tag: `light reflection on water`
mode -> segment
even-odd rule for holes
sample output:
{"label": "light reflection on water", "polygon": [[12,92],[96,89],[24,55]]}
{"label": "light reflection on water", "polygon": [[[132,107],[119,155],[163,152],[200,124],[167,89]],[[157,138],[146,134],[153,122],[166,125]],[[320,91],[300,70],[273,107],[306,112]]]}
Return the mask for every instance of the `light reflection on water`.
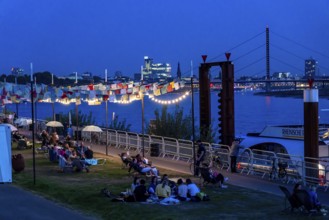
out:
{"label": "light reflection on water", "polygon": [[[297,124],[303,124],[304,117],[303,114],[303,98],[277,97],[256,96],[251,92],[235,92],[235,123],[236,135],[242,135],[248,132],[260,132],[266,125]],[[108,108],[108,117],[110,122],[113,112],[119,116],[119,120],[126,119],[127,123],[131,125],[131,131],[136,132],[141,132],[141,122],[142,110],[140,101],[134,101],[133,103],[125,104],[109,103]],[[89,106],[84,102],[77,108],[85,113],[93,112],[96,122],[100,126],[105,125],[105,104],[94,106]],[[145,105],[144,112],[146,122],[154,118],[154,111],[158,108],[161,112],[161,104],[154,102],[145,97]],[[41,119],[50,118],[52,114],[52,109],[51,104],[45,103],[37,103],[37,118]],[[320,97],[319,104],[319,123],[329,123],[329,112],[325,111],[321,111],[321,109],[329,109],[329,101]],[[211,92],[211,111],[214,128],[216,128],[218,123],[218,99],[217,92]],[[55,113],[62,112],[68,114],[69,111],[75,112],[75,104],[63,105],[55,102]],[[19,116],[26,117],[31,117],[31,106],[29,102],[26,104],[19,104]],[[191,96],[190,96],[178,104],[183,108],[185,114],[191,113]],[[199,120],[199,93],[196,91],[194,98],[195,120],[197,125]],[[180,94],[161,95],[161,99],[164,99],[179,96]],[[6,106],[12,111],[16,111],[16,104]],[[168,110],[172,113],[175,109],[175,105],[169,105]]]}

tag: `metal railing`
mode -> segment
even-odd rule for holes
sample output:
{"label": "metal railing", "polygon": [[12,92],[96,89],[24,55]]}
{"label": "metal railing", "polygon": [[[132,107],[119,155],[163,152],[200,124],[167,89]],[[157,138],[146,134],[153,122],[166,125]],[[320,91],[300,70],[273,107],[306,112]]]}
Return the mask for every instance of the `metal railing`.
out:
{"label": "metal railing", "polygon": [[[247,175],[259,175],[264,179],[266,176],[273,177],[273,175],[278,175],[279,163],[283,163],[287,164],[285,182],[289,183],[290,182],[294,183],[299,181],[317,184],[327,190],[329,185],[329,161],[324,159],[312,158],[308,158],[269,151],[245,149],[238,157],[238,167],[240,173],[244,173]],[[189,162],[193,162],[193,142],[189,140],[185,140],[159,136],[153,135],[140,134],[131,132],[120,131],[109,129],[99,134],[98,143],[106,144],[128,151],[133,151],[139,153],[143,150],[146,154],[150,153],[152,145],[155,144],[159,147],[159,156],[165,158],[169,158],[172,160],[179,160]],[[219,155],[223,165],[221,169],[229,169],[230,163],[230,158],[229,154],[230,146],[211,143],[203,143],[207,151],[206,157],[211,159],[215,155]],[[82,139],[91,143],[94,141],[90,132],[82,132]],[[313,172],[318,172],[320,175],[308,175]],[[314,163],[304,162],[308,160],[314,160]],[[106,138],[106,131],[107,133],[107,141]]]}

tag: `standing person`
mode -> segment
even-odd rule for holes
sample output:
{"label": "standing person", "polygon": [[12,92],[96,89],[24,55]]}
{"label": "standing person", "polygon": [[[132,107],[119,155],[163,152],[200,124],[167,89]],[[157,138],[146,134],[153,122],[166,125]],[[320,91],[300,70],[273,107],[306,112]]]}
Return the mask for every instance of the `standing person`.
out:
{"label": "standing person", "polygon": [[238,144],[241,143],[237,140],[236,140],[234,141],[233,141],[231,146],[230,149],[230,160],[231,158],[230,162],[231,172],[234,173],[238,171],[236,171],[236,167],[237,157],[238,157],[240,148],[242,148],[242,146]]}
{"label": "standing person", "polygon": [[200,175],[199,174],[199,167],[201,163],[204,159],[206,154],[206,150],[202,142],[200,141],[202,140],[198,140],[197,142],[198,148],[196,160],[195,175],[196,176]]}

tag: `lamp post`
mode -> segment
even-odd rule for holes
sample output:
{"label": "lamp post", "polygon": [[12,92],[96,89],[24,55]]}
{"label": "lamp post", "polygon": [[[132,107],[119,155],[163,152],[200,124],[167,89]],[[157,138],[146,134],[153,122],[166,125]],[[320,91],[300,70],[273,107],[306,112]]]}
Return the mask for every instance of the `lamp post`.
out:
{"label": "lamp post", "polygon": [[34,96],[33,85],[33,65],[32,63],[30,64],[31,72],[30,82],[31,84],[31,108],[32,128],[32,144],[33,162],[33,180],[34,186],[36,182],[35,165],[35,141],[34,132],[35,134],[34,127],[34,99],[33,94]]}
{"label": "lamp post", "polygon": [[[37,100],[35,100],[35,118],[36,122],[35,127],[35,131],[36,133],[38,129],[38,125],[37,112]],[[37,91],[37,80],[35,76],[34,79],[35,88]]]}
{"label": "lamp post", "polygon": [[[16,116],[18,119],[18,103],[16,99]],[[17,75],[15,78],[15,84],[17,87]]]}
{"label": "lamp post", "polygon": [[196,157],[195,140],[195,129],[194,112],[194,98],[193,77],[193,63],[191,60],[191,88],[192,110],[192,138],[193,154],[194,169],[194,173],[196,173]]}
{"label": "lamp post", "polygon": [[[75,107],[76,113],[76,139],[77,143],[79,139],[79,122],[78,113],[79,115],[78,108],[78,99],[76,96],[76,103]],[[76,75],[75,79],[75,83],[77,87],[78,82],[77,77],[77,72],[75,72],[75,77]]]}
{"label": "lamp post", "polygon": [[[106,155],[108,155],[108,97],[107,95],[105,100],[106,114]],[[105,69],[105,85],[107,85],[107,69]]]}
{"label": "lamp post", "polygon": [[[52,116],[54,117],[52,117],[54,121],[56,120],[55,117],[54,104],[54,100],[52,103]],[[53,74],[51,74],[51,86],[54,87],[54,81]]]}
{"label": "lamp post", "polygon": [[[145,154],[144,147],[144,143],[145,145],[144,140],[144,95],[143,91],[139,91],[141,92],[141,97],[142,113],[142,154],[144,158],[144,152]],[[143,66],[141,66],[141,88],[143,85]]]}

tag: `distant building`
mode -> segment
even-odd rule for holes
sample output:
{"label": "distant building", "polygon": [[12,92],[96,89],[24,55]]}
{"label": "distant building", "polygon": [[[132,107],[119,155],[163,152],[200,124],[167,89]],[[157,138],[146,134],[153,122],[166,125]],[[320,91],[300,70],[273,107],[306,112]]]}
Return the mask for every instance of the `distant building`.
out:
{"label": "distant building", "polygon": [[317,74],[318,63],[315,59],[314,60],[311,56],[310,59],[305,60],[305,77],[307,78],[312,77],[310,78],[315,78]]}
{"label": "distant building", "polygon": [[144,66],[142,70],[143,77],[143,81],[144,80],[151,82],[161,82],[168,81],[168,78],[171,78],[171,65],[168,63],[153,63],[153,59],[148,57],[149,56],[145,56],[144,59]]}
{"label": "distant building", "polygon": [[24,75],[24,70],[21,68],[16,67],[12,67],[11,70],[11,74],[15,76],[20,76]]}
{"label": "distant building", "polygon": [[91,72],[85,72],[83,73],[82,73],[81,77],[83,78],[81,79],[88,80],[92,80],[93,78],[93,76]]}
{"label": "distant building", "polygon": [[291,73],[289,72],[275,72],[274,74],[273,72],[272,78],[277,79],[286,79],[291,78]]}
{"label": "distant building", "polygon": [[181,73],[180,64],[178,61],[177,74],[177,79],[181,79]]}

